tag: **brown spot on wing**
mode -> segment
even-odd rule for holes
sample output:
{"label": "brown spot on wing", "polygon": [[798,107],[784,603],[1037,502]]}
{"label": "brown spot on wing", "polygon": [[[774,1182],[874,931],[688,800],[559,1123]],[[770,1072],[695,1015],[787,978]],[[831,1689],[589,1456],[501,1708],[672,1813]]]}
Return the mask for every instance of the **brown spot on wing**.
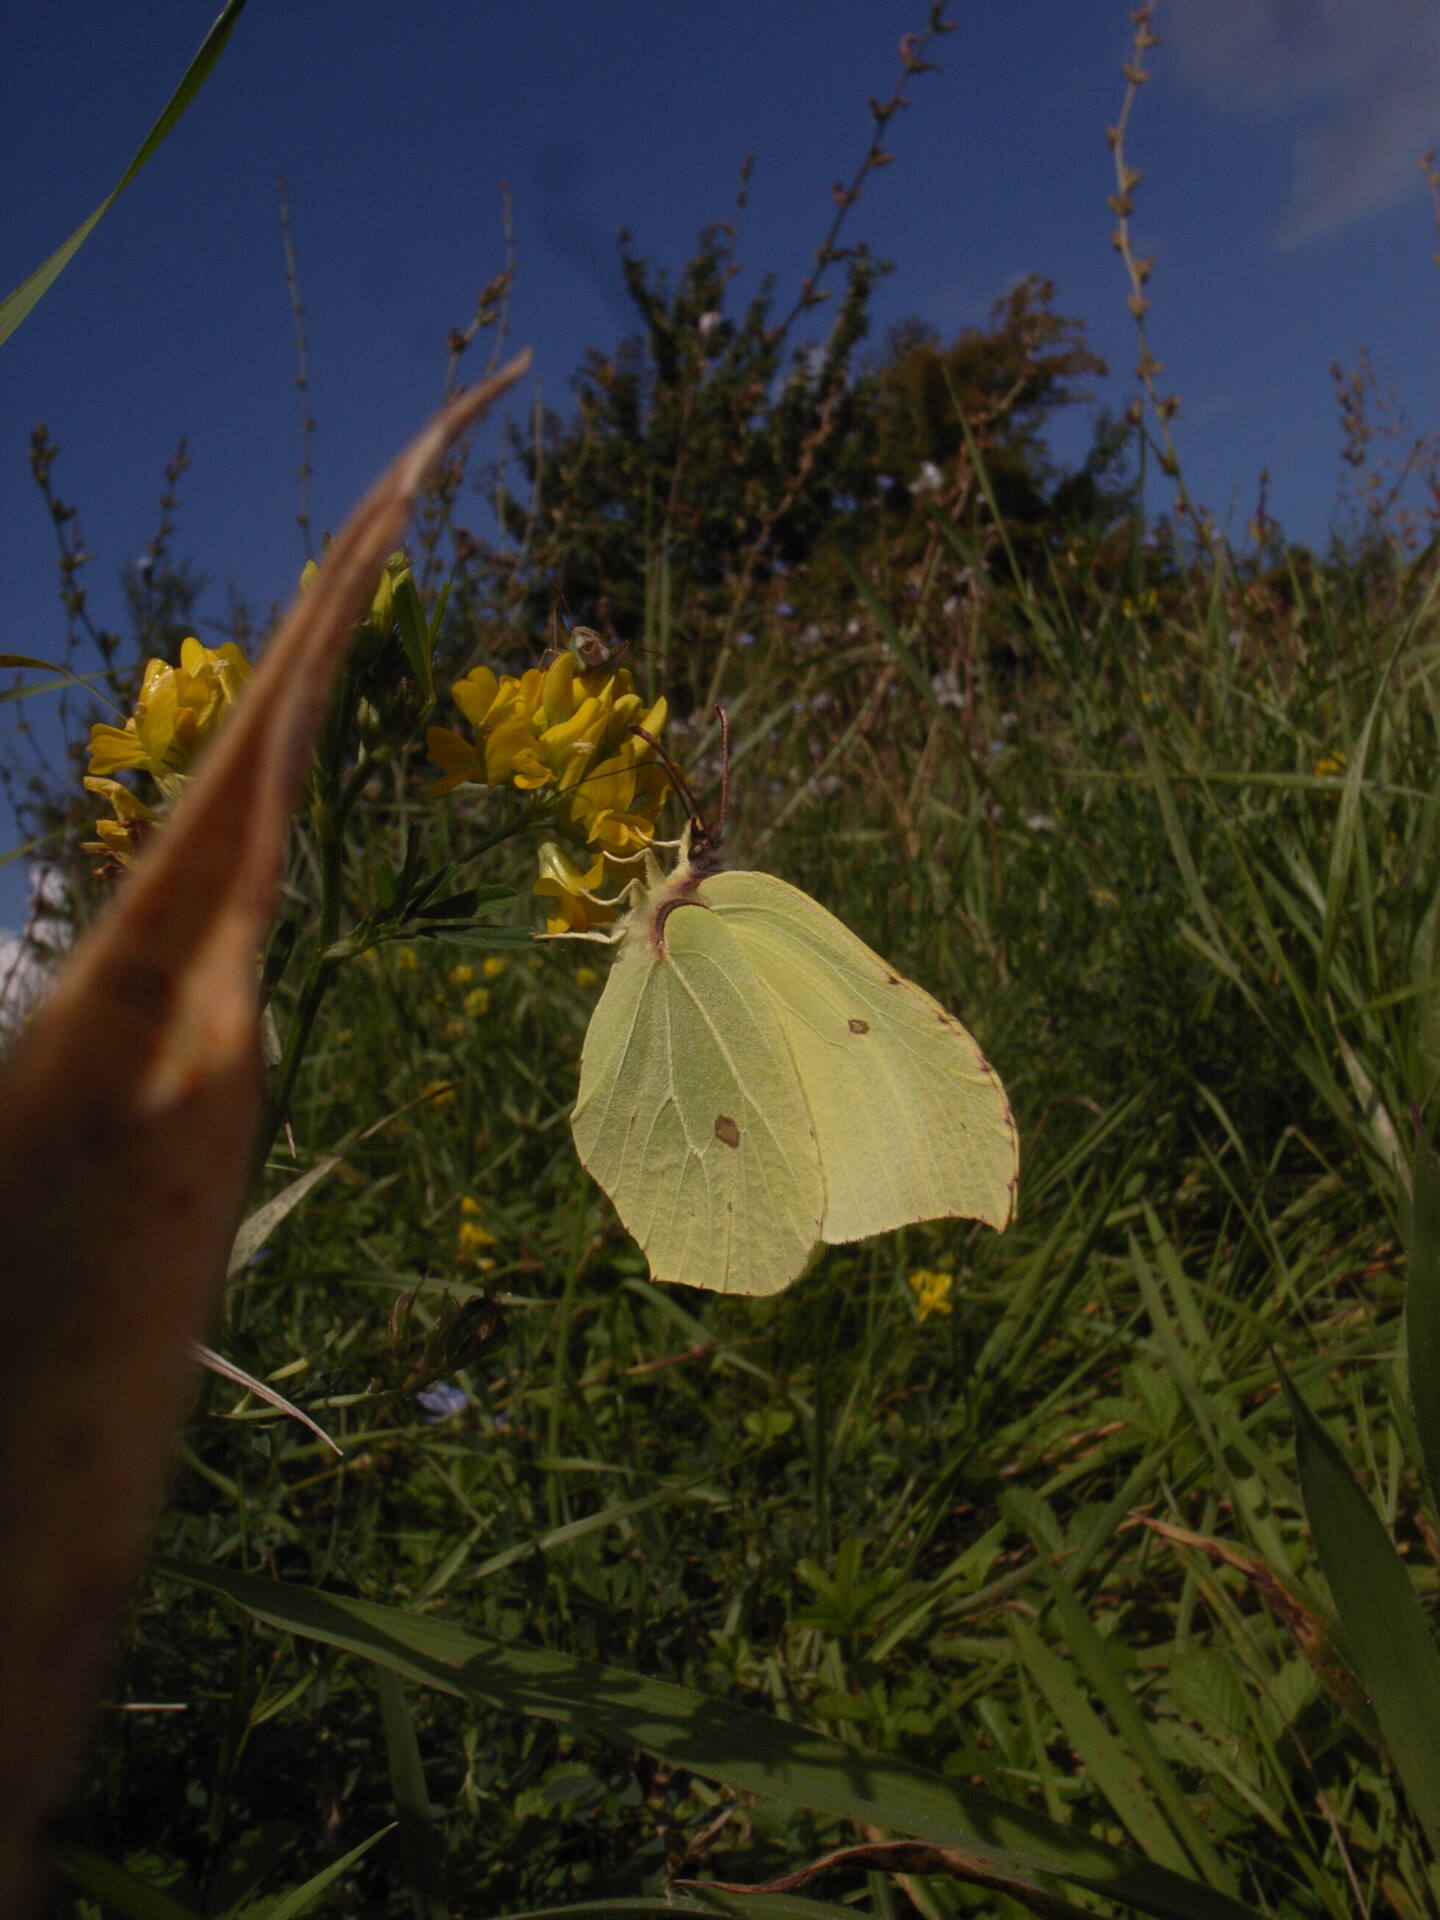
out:
{"label": "brown spot on wing", "polygon": [[717,1138],[724,1144],[732,1148],[738,1148],[741,1136],[739,1127],[734,1119],[729,1115],[719,1114],[715,1120],[714,1131]]}
{"label": "brown spot on wing", "polygon": [[853,1034],[860,1035],[867,1034],[870,1030],[869,1023],[859,1018],[853,1017],[848,1020],[849,1031]]}

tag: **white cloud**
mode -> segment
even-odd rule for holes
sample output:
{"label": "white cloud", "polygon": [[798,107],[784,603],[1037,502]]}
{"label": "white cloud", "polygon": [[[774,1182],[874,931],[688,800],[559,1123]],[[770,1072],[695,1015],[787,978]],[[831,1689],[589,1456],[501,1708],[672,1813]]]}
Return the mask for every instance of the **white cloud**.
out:
{"label": "white cloud", "polygon": [[17,1032],[44,995],[56,962],[69,943],[70,925],[65,912],[65,881],[58,870],[43,864],[31,864],[28,876],[29,909],[25,934],[16,934],[0,927],[0,1036]]}
{"label": "white cloud", "polygon": [[1392,204],[1418,183],[1417,163],[1421,153],[1440,142],[1440,12],[1434,0],[1177,0],[1156,20],[1185,73],[1222,109],[1244,106],[1266,114],[1308,109],[1308,123],[1291,141],[1292,176],[1288,203],[1274,237],[1284,247],[1312,239]]}

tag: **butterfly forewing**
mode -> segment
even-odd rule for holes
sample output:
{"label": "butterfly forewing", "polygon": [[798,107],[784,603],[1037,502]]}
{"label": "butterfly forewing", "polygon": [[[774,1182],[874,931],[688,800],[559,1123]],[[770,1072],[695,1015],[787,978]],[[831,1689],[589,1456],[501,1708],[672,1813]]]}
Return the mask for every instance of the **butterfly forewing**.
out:
{"label": "butterfly forewing", "polygon": [[752,1295],[777,1292],[798,1277],[820,1237],[825,1193],[811,1116],[780,1021],[739,942],[719,916],[687,903],[666,917],[663,953],[651,946],[642,914],[628,932],[587,1034],[572,1128],[581,1160],[613,1200],[621,1220],[642,1247],[657,1279]]}
{"label": "butterfly forewing", "polygon": [[814,1124],[826,1194],[822,1239],[830,1243],[849,1241],[926,1219],[959,1215],[1003,1227],[1011,1218],[1018,1165],[1016,1134],[1004,1090],[971,1035],[927,993],[901,976],[815,901],[771,875],[726,872],[704,881],[699,892],[711,915],[733,931],[784,1033]]}

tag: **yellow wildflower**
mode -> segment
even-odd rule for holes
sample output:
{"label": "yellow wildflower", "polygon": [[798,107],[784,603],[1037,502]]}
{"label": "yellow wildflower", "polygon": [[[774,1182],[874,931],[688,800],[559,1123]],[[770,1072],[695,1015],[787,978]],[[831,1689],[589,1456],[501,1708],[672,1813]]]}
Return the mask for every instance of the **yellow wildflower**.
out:
{"label": "yellow wildflower", "polygon": [[482,964],[482,974],[487,979],[494,979],[505,971],[508,963],[504,957],[493,955],[486,957]]}
{"label": "yellow wildflower", "polygon": [[402,946],[396,957],[395,964],[398,970],[407,971],[418,971],[420,963],[414,946]]}
{"label": "yellow wildflower", "polygon": [[1323,755],[1314,763],[1313,772],[1316,776],[1338,776],[1345,772],[1348,764],[1347,755],[1342,751],[1337,750]]}
{"label": "yellow wildflower", "polygon": [[460,1207],[462,1217],[458,1225],[456,1251],[458,1257],[476,1259],[482,1267],[489,1267],[494,1263],[481,1258],[486,1249],[496,1244],[496,1237],[479,1224],[478,1216],[481,1212],[480,1203],[467,1194],[461,1198]]}
{"label": "yellow wildflower", "polygon": [[[573,655],[566,652],[545,669],[531,669],[519,676],[500,676],[487,666],[479,666],[451,689],[457,705],[478,736],[474,748],[452,729],[431,729],[431,758],[446,774],[434,791],[446,791],[464,779],[481,779],[489,785],[512,783],[527,791],[542,786],[568,787],[584,777],[589,767],[619,747],[635,722],[642,722],[641,702],[628,672],[581,672]],[[655,725],[663,724],[663,707],[649,716]]]}
{"label": "yellow wildflower", "polygon": [[646,708],[628,669],[587,671],[568,649],[546,666],[503,677],[489,666],[478,666],[452,687],[455,703],[476,734],[473,742],[451,728],[432,728],[428,736],[430,760],[443,772],[430,791],[438,796],[466,782],[512,785],[525,792],[547,792],[563,802],[551,815],[560,836],[591,850],[583,867],[551,841],[541,849],[537,892],[551,900],[546,928],[552,933],[583,933],[614,921],[615,908],[592,896],[603,888],[616,889],[633,876],[633,856],[651,844],[668,791],[668,779],[651,743],[634,729],[656,736],[665,724],[667,709],[663,699]]}
{"label": "yellow wildflower", "polygon": [[476,969],[472,964],[461,962],[451,967],[448,976],[450,984],[457,986],[468,986],[474,981]]}
{"label": "yellow wildflower", "polygon": [[473,1018],[480,1018],[490,1010],[490,990],[480,985],[466,993],[463,1003],[465,1013]]}
{"label": "yellow wildflower", "polygon": [[933,1314],[950,1315],[953,1310],[951,1296],[954,1285],[953,1275],[949,1271],[917,1270],[908,1275],[908,1283],[915,1294],[918,1319],[923,1322]]}
{"label": "yellow wildflower", "polygon": [[575,978],[577,985],[584,989],[593,989],[599,986],[601,976],[594,968],[583,966],[576,970]]}
{"label": "yellow wildflower", "polygon": [[162,816],[111,776],[125,770],[143,771],[153,777],[166,801],[174,799],[184,784],[198,750],[221,723],[251,675],[249,663],[233,641],[212,650],[191,636],[182,642],[178,667],[153,657],[146,666],[135,712],[122,727],[97,722],[91,728],[89,769],[84,785],[110,802],[116,819],[96,821],[98,842],[84,843],[85,850],[99,852],[119,866],[128,865],[146,831]]}
{"label": "yellow wildflower", "polygon": [[455,1096],[455,1083],[438,1079],[429,1083],[422,1089],[422,1098],[428,1098],[430,1104],[437,1107],[452,1102]]}
{"label": "yellow wildflower", "polygon": [[102,777],[128,768],[151,772],[167,791],[173,791],[174,778],[187,773],[200,746],[212,734],[252,675],[250,665],[234,641],[211,650],[192,637],[182,642],[178,667],[154,657],[147,664],[135,713],[120,729],[100,722],[91,727],[89,774]]}
{"label": "yellow wildflower", "polygon": [[1158,595],[1154,589],[1144,589],[1136,599],[1129,596],[1122,597],[1120,604],[1122,613],[1129,619],[1142,619],[1151,617],[1158,612],[1159,604]]}
{"label": "yellow wildflower", "polygon": [[582,870],[558,844],[552,841],[543,844],[539,850],[540,876],[533,891],[550,901],[546,929],[549,934],[580,933],[612,923],[616,917],[616,907],[595,896],[604,879],[604,855],[597,855],[589,868]]}
{"label": "yellow wildflower", "polygon": [[158,818],[156,811],[116,780],[91,775],[84,778],[84,788],[99,795],[111,805],[117,818],[96,820],[97,841],[81,843],[82,850],[102,856],[119,867],[127,866],[141,844],[146,833]]}
{"label": "yellow wildflower", "polygon": [[[628,856],[650,845],[659,813],[668,794],[668,776],[646,741],[632,736],[611,756],[596,765],[573,790],[568,810],[573,825],[589,844],[599,846],[613,856]],[[663,720],[663,702],[657,704]]]}
{"label": "yellow wildflower", "polygon": [[444,769],[444,777],[429,788],[432,795],[439,796],[468,781],[480,781],[483,777],[483,764],[475,746],[452,729],[434,726],[427,730],[427,750],[431,763]]}

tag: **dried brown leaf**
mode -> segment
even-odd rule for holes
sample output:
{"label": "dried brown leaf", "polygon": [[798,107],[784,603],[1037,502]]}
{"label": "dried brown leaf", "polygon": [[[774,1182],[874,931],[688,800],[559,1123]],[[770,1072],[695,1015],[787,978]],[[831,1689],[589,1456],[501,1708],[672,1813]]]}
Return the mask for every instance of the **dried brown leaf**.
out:
{"label": "dried brown leaf", "polygon": [[0,1726],[0,1912],[22,1912],[35,1890],[31,1837],[66,1790],[109,1646],[159,1499],[193,1381],[192,1344],[206,1331],[248,1184],[262,1094],[255,965],[273,907],[289,826],[334,674],[379,573],[444,448],[523,375],[525,354],[448,405],[391,466],[334,541],[314,588],[292,607],[183,799],[68,963],[0,1078],[0,1216],[5,1226],[0,1308]]}

